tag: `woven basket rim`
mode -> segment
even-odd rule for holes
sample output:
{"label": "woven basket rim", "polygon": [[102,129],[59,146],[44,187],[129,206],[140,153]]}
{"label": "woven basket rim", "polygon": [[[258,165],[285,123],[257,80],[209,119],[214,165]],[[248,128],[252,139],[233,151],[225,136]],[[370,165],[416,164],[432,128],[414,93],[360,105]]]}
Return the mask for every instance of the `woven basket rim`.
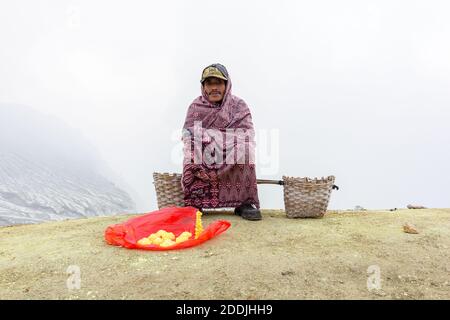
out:
{"label": "woven basket rim", "polygon": [[288,182],[303,183],[312,184],[310,183],[317,184],[327,184],[335,181],[335,177],[334,175],[330,175],[330,176],[318,178],[319,177],[310,178],[312,177],[298,177],[286,176],[282,176],[283,181]]}
{"label": "woven basket rim", "polygon": [[153,172],[153,175],[164,175],[177,176],[181,175],[180,173],[168,172]]}

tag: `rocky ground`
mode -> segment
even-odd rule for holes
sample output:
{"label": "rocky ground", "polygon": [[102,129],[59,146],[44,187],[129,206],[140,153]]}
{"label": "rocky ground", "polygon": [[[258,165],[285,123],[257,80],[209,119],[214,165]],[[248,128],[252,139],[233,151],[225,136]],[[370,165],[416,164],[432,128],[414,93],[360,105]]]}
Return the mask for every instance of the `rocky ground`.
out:
{"label": "rocky ground", "polygon": [[[232,225],[226,232],[198,247],[176,251],[158,252],[124,249],[106,244],[103,237],[104,230],[109,225],[122,222],[134,215],[62,221],[0,228],[0,299],[450,299],[450,209],[405,209],[394,211],[330,211],[321,219],[287,219],[283,211],[264,210],[262,221],[250,222],[224,211],[204,215],[204,225],[217,219],[228,219]],[[410,234],[403,232],[403,224],[407,222],[415,226],[419,234]],[[70,272],[80,273],[79,290],[75,278]]]}

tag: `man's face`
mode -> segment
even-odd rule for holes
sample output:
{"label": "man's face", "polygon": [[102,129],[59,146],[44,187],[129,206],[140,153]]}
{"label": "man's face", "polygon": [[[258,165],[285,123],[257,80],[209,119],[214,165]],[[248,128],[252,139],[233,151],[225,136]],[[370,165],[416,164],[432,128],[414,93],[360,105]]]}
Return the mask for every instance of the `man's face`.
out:
{"label": "man's face", "polygon": [[225,83],[226,82],[222,79],[211,77],[205,80],[203,84],[207,97],[208,95],[208,100],[213,103],[221,102],[224,96],[226,87]]}

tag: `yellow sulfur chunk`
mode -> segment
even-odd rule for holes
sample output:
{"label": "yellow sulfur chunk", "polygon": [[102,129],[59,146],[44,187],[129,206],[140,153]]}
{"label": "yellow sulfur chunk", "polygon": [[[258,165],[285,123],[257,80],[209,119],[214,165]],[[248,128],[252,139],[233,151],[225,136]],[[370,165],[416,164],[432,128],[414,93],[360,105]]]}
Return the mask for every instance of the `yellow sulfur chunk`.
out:
{"label": "yellow sulfur chunk", "polygon": [[155,235],[161,237],[165,234],[168,233],[164,230],[160,230],[156,232]]}
{"label": "yellow sulfur chunk", "polygon": [[192,234],[189,232],[186,231],[182,233],[178,236],[181,237],[185,237],[189,238],[192,237]]}
{"label": "yellow sulfur chunk", "polygon": [[160,245],[163,241],[163,239],[159,237],[156,238],[151,242],[156,245]]}
{"label": "yellow sulfur chunk", "polygon": [[168,232],[164,234],[161,237],[162,239],[167,240],[167,239],[171,240],[175,240],[175,236],[172,232]]}
{"label": "yellow sulfur chunk", "polygon": [[164,240],[160,245],[162,247],[168,247],[173,245],[176,243],[172,240],[168,239]]}
{"label": "yellow sulfur chunk", "polygon": [[189,232],[185,231],[186,232],[182,232],[176,239],[176,243],[178,243],[183,242],[189,240],[192,236],[193,235]]}
{"label": "yellow sulfur chunk", "polygon": [[152,244],[152,240],[151,242],[148,238],[144,238],[140,239],[137,243],[139,244],[137,245],[148,245]]}
{"label": "yellow sulfur chunk", "polygon": [[201,219],[202,215],[201,211],[197,211],[196,214],[195,234],[195,238],[196,240],[203,231],[202,221]]}
{"label": "yellow sulfur chunk", "polygon": [[186,237],[178,236],[180,237],[176,238],[176,243],[179,243],[189,240],[189,238],[185,236]]}
{"label": "yellow sulfur chunk", "polygon": [[152,234],[147,238],[151,241],[152,241],[158,237],[156,234]]}

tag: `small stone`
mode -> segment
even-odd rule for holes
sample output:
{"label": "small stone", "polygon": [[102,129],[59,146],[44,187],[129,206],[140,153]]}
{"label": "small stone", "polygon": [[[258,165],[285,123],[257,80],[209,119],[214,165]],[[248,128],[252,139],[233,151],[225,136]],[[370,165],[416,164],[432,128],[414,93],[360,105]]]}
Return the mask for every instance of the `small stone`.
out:
{"label": "small stone", "polygon": [[439,284],[437,282],[433,281],[430,282],[431,286],[438,287],[439,287]]}
{"label": "small stone", "polygon": [[216,254],[213,252],[206,252],[203,257],[208,258]]}
{"label": "small stone", "polygon": [[409,276],[407,277],[408,281],[413,282],[418,281],[418,278],[415,276]]}
{"label": "small stone", "polygon": [[414,225],[407,223],[406,222],[403,226],[403,231],[406,233],[413,234],[417,234],[419,233]]}
{"label": "small stone", "polygon": [[409,209],[426,209],[426,207],[420,205],[416,205],[408,204],[407,207]]}

